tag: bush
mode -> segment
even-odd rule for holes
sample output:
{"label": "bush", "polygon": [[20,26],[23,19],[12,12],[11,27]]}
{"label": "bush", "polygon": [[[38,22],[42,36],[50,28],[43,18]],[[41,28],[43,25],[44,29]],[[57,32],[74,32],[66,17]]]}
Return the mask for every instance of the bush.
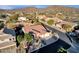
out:
{"label": "bush", "polygon": [[4,29],[4,23],[0,21],[0,31],[3,27]]}
{"label": "bush", "polygon": [[72,26],[70,25],[72,24],[62,24],[62,28],[67,31],[71,31]]}
{"label": "bush", "polygon": [[30,34],[26,33],[25,33],[24,37],[21,35],[16,36],[17,43],[19,43],[19,45],[22,41],[26,40],[25,41],[31,42],[32,40],[32,36]]}
{"label": "bush", "polygon": [[18,43],[20,44],[20,42],[21,42],[25,39],[20,35],[19,34],[16,38]]}
{"label": "bush", "polygon": [[54,20],[49,20],[48,19],[47,24],[51,25],[55,24]]}
{"label": "bush", "polygon": [[62,47],[60,47],[57,52],[60,53],[67,53],[67,49],[66,49]]}
{"label": "bush", "polygon": [[32,40],[32,36],[30,34],[26,33],[25,32],[24,38],[26,41],[31,42]]}

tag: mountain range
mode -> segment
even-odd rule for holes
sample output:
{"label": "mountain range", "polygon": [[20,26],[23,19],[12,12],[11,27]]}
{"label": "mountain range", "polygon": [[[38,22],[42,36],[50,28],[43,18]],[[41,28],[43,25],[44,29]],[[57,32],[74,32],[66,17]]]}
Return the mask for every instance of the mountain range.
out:
{"label": "mountain range", "polygon": [[49,6],[46,8],[42,8],[30,7],[21,8],[15,9],[10,10],[0,9],[0,13],[7,13],[20,12],[28,13],[39,12],[45,12],[52,11],[56,11],[69,12],[79,12],[79,8],[75,8],[64,6],[59,5],[55,5],[53,6]]}

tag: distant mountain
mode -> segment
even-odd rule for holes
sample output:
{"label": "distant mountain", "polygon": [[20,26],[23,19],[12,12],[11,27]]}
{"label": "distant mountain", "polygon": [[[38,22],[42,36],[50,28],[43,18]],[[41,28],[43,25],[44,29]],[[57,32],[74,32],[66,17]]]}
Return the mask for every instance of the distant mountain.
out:
{"label": "distant mountain", "polygon": [[38,11],[38,9],[34,7],[28,7],[26,8],[16,9],[12,11],[17,11],[26,12],[30,13]]}
{"label": "distant mountain", "polygon": [[65,6],[50,6],[41,10],[44,11],[57,11],[70,12],[79,12],[79,9],[77,8],[73,8]]}
{"label": "distant mountain", "polygon": [[28,7],[30,8],[24,8],[18,9],[8,10],[0,9],[0,13],[9,13],[20,12],[31,12],[29,13],[37,11],[37,8],[30,7],[32,8]]}
{"label": "distant mountain", "polygon": [[18,11],[26,13],[38,12],[42,12],[53,11],[57,11],[70,12],[79,12],[79,8],[73,8],[65,6],[59,6],[55,5],[57,6],[53,5],[55,6],[49,6],[46,8],[41,8],[29,7],[16,9],[10,10],[6,10],[0,9],[0,13],[7,13],[5,12],[9,13],[18,12]]}

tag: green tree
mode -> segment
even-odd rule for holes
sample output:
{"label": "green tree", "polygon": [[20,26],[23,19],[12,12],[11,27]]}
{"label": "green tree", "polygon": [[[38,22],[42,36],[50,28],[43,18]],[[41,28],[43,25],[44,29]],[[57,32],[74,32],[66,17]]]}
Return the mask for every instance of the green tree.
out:
{"label": "green tree", "polygon": [[18,20],[19,14],[15,14],[9,17],[10,19],[7,21],[12,22],[16,22]]}
{"label": "green tree", "polygon": [[67,53],[67,49],[66,49],[62,47],[60,47],[57,52],[60,53]]}
{"label": "green tree", "polygon": [[62,24],[62,28],[68,32],[69,30],[70,32],[72,28],[71,24]]}
{"label": "green tree", "polygon": [[18,35],[17,38],[16,38],[18,43],[20,44],[24,39],[22,36],[23,35]]}
{"label": "green tree", "polygon": [[32,40],[32,36],[30,34],[26,33],[25,32],[24,38],[26,41],[31,42]]}
{"label": "green tree", "polygon": [[4,14],[0,14],[0,18],[6,18],[8,16]]}
{"label": "green tree", "polygon": [[0,22],[0,31],[3,27],[4,29],[4,24],[1,20]]}
{"label": "green tree", "polygon": [[51,19],[47,21],[48,26],[49,25],[51,25],[55,24],[55,21]]}
{"label": "green tree", "polygon": [[30,34],[26,33],[25,32],[24,37],[21,35],[19,35],[17,36],[17,40],[19,44],[24,40],[30,42],[32,41],[32,36]]}

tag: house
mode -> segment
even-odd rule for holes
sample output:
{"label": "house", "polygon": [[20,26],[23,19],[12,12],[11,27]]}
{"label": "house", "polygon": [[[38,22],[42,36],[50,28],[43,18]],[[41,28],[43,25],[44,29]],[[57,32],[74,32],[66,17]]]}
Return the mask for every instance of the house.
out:
{"label": "house", "polygon": [[35,37],[40,38],[44,38],[45,39],[49,37],[50,36],[52,36],[52,32],[47,32],[45,28],[41,25],[33,25],[28,24],[24,25],[24,28],[22,30],[26,33],[33,32],[35,36]]}
{"label": "house", "polygon": [[28,19],[25,18],[27,17],[18,17],[18,21],[20,21],[20,22],[28,20]]}
{"label": "house", "polygon": [[23,31],[26,33],[33,32],[34,33],[34,37],[35,39],[31,47],[29,52],[31,52],[38,49],[48,45],[54,42],[56,42],[59,38],[58,34],[53,33],[50,31],[51,32],[47,32],[45,28],[41,25],[32,25],[29,23],[28,25],[28,23],[24,25]]}
{"label": "house", "polygon": [[9,34],[6,34],[2,32],[0,32],[0,53],[15,53],[16,51],[16,46],[15,39],[16,41],[15,37]]}
{"label": "house", "polygon": [[15,37],[16,33],[15,34],[15,30],[5,27],[3,30],[4,33],[9,34]]}
{"label": "house", "polygon": [[4,23],[5,19],[0,19],[0,21],[3,21]]}
{"label": "house", "polygon": [[62,22],[62,20],[56,17],[50,18],[51,17],[47,17],[43,19],[46,21],[50,20],[54,20],[56,23],[61,22]]}
{"label": "house", "polygon": [[36,37],[41,37],[39,36],[46,33],[46,29],[41,25],[33,25],[27,24],[25,25],[24,26],[23,31],[26,33],[33,32],[34,33]]}
{"label": "house", "polygon": [[9,34],[1,33],[0,34],[0,43],[2,43],[6,41],[14,41],[12,42],[16,41],[15,37]]}
{"label": "house", "polygon": [[0,53],[16,53],[16,43],[14,42],[7,42],[9,41],[1,43],[0,44]]}
{"label": "house", "polygon": [[36,18],[41,19],[45,19],[48,18],[44,15],[37,15]]}

